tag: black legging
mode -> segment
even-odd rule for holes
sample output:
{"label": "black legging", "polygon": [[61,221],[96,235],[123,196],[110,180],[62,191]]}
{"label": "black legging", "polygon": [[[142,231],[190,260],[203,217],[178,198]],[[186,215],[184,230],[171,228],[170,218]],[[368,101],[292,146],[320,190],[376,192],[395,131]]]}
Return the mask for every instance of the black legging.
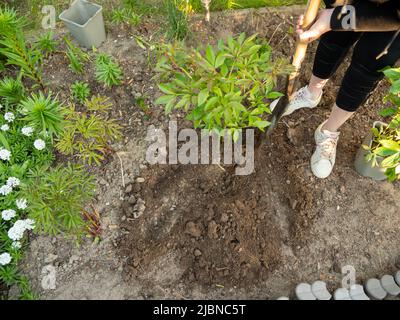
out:
{"label": "black legging", "polygon": [[333,75],[354,43],[356,43],[350,66],[346,72],[340,89],[336,101],[337,106],[344,110],[352,112],[357,110],[358,107],[363,104],[369,95],[375,88],[378,82],[383,78],[383,74],[380,70],[388,66],[394,66],[400,58],[400,36],[398,36],[391,46],[387,54],[378,59],[376,59],[393,37],[396,32],[370,32],[332,31],[325,34],[321,37],[314,62],[313,73],[317,78],[328,79]]}

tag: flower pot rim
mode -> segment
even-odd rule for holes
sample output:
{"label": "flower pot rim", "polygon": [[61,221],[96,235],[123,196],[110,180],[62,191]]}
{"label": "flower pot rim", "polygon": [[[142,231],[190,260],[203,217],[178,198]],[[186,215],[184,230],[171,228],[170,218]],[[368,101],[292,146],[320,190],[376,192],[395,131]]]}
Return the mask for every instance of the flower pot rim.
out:
{"label": "flower pot rim", "polygon": [[[101,5],[85,0],[76,0],[72,3],[71,3],[70,7],[62,12],[59,16],[59,19],[65,22],[67,22],[75,25],[81,28],[83,28],[87,26],[89,22],[91,22],[96,16],[98,14],[101,12],[102,12],[103,7]],[[80,24],[65,17],[63,16],[78,2],[84,2],[89,5],[91,5],[98,8],[97,9],[96,11],[84,24]]]}

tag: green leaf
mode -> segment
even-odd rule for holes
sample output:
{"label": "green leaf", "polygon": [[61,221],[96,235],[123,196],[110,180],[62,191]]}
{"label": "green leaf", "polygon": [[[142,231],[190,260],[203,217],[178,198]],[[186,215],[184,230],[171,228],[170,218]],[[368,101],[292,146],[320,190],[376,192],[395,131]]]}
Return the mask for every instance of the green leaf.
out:
{"label": "green leaf", "polygon": [[155,101],[156,106],[157,105],[164,105],[168,104],[171,100],[175,98],[175,95],[165,95],[160,97]]}
{"label": "green leaf", "polygon": [[392,108],[386,108],[380,111],[379,114],[380,116],[385,117],[391,116],[397,113],[398,109],[399,108],[390,107]]}
{"label": "green leaf", "polygon": [[204,89],[201,91],[200,92],[198,96],[198,105],[201,105],[206,102],[207,99],[209,95],[209,91],[208,89]]}
{"label": "green leaf", "polygon": [[270,99],[276,99],[283,96],[285,95],[279,92],[270,92],[267,94],[267,98]]}
{"label": "green leaf", "polygon": [[271,122],[260,120],[256,121],[253,124],[253,125],[261,130],[262,130],[271,124],[269,123]]}
{"label": "green leaf", "polygon": [[164,84],[160,84],[158,85],[161,91],[169,95],[175,94],[168,85]]}
{"label": "green leaf", "polygon": [[380,140],[379,143],[385,148],[392,150],[396,152],[400,152],[400,144],[397,142],[390,140]]}
{"label": "green leaf", "polygon": [[209,63],[213,66],[215,65],[215,54],[213,49],[211,45],[208,45],[206,49],[206,56]]}
{"label": "green leaf", "polygon": [[215,61],[215,68],[218,68],[224,64],[226,58],[224,54],[223,53],[219,53],[217,56],[217,57]]}
{"label": "green leaf", "polygon": [[381,166],[385,168],[390,167],[392,167],[398,165],[400,160],[400,153],[396,153],[386,158],[381,162]]}

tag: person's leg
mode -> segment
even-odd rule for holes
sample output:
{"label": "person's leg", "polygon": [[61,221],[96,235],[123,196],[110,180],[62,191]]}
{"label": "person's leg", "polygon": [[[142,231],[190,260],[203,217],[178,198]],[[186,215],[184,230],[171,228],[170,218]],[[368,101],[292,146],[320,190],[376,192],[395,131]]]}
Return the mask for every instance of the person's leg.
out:
{"label": "person's leg", "polygon": [[331,31],[323,35],[320,40],[315,56],[312,75],[308,85],[308,89],[314,99],[318,98],[320,96],[325,85],[338,68],[343,61],[346,55],[352,46],[360,37],[362,33],[350,32],[335,32]]}
{"label": "person's leg", "polygon": [[364,102],[379,82],[383,77],[381,70],[385,67],[394,65],[400,58],[400,37],[395,40],[392,45],[387,54],[377,59],[379,55],[392,38],[395,32],[371,32],[363,34],[354,49],[351,65],[346,72],[334,106],[328,119],[316,129],[315,136],[317,147],[311,159],[311,167],[313,172],[317,177],[324,178],[330,175],[335,162],[336,152],[336,147],[339,136],[339,129],[355,112]]}
{"label": "person's leg", "polygon": [[[286,116],[301,108],[314,108],[320,103],[322,96],[322,90],[329,78],[333,75],[353,44],[358,40],[361,34],[354,32],[335,32],[331,31],[323,35],[320,40],[315,56],[313,70],[313,75],[310,80],[309,84],[295,92],[284,114]],[[277,101],[269,106],[273,109],[278,101]]]}

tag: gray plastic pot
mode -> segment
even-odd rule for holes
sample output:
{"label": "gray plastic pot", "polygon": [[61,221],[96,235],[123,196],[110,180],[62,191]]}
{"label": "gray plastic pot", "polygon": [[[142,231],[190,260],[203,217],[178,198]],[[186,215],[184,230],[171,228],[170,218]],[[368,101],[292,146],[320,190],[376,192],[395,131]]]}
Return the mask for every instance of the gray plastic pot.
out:
{"label": "gray plastic pot", "polygon": [[[375,180],[381,181],[382,180],[386,180],[387,178],[385,174],[386,169],[382,168],[379,166],[383,159],[383,158],[379,157],[377,158],[378,166],[373,167],[371,162],[365,160],[365,156],[367,155],[368,151],[364,150],[361,145],[356,155],[355,162],[355,168],[357,172],[361,175],[365,177],[369,177]],[[373,135],[371,132],[364,140],[363,144],[371,147],[373,140]],[[373,122],[373,127],[387,126],[387,124],[379,121]]]}
{"label": "gray plastic pot", "polygon": [[102,6],[83,0],[76,0],[71,4],[70,8],[62,12],[59,17],[62,20],[79,44],[87,48],[98,47],[102,42],[106,40],[106,35],[102,11]]}

